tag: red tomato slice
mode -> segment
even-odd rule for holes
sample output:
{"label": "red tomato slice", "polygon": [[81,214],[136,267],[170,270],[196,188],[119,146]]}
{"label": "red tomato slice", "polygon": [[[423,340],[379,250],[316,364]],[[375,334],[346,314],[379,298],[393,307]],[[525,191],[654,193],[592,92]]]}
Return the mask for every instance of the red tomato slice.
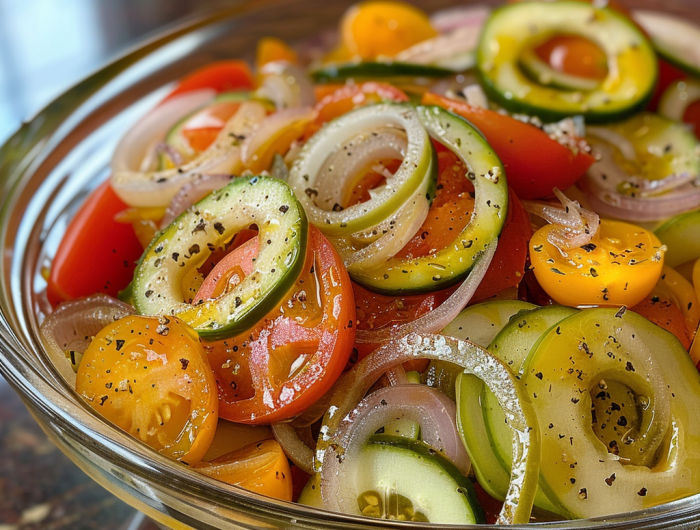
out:
{"label": "red tomato slice", "polygon": [[672,301],[667,298],[661,291],[654,289],[644,300],[630,309],[635,312],[643,316],[655,324],[665,329],[677,337],[685,349],[689,351],[692,341],[692,337],[695,330],[690,331],[686,323],[685,318],[680,308]]}
{"label": "red tomato slice", "polygon": [[[220,416],[231,421],[254,424],[278,422],[293,417],[318,400],[331,386],[342,372],[352,351],[355,331],[355,309],[350,280],[340,258],[328,240],[315,227],[310,227],[309,244],[305,268],[286,300],[275,309],[251,331],[232,339],[204,344],[219,387]],[[238,259],[232,259],[231,265],[245,270],[247,266],[242,261],[252,260],[248,243],[238,250]]]}
{"label": "red tomato slice", "polygon": [[219,93],[237,90],[249,90],[255,87],[254,79],[249,66],[245,61],[237,60],[227,60],[209,64],[198,69],[181,79],[178,85],[164,100],[168,100],[177,95],[199,89],[212,89]]}
{"label": "red tomato slice", "polygon": [[115,220],[115,216],[128,207],[114,192],[108,182],[104,182],[90,195],[77,214],[71,221],[51,265],[47,288],[47,296],[52,305],[56,305],[62,301],[75,299],[97,293],[105,293],[114,297],[132,281],[136,262],[143,252],[143,248],[130,223],[122,223]]}
{"label": "red tomato slice", "polygon": [[472,298],[471,303],[477,302],[495,295],[505,289],[518,286],[524,276],[528,252],[528,243],[532,235],[532,230],[529,216],[513,191],[509,189],[509,206],[506,221],[500,235],[497,249],[487,272]]}
{"label": "red tomato slice", "polygon": [[538,128],[505,115],[485,109],[471,106],[465,103],[427,92],[423,97],[422,103],[428,105],[437,105],[447,109],[467,119],[480,130],[503,163],[509,185],[521,199],[536,199],[551,195],[554,187],[565,189],[580,179],[595,160],[592,155],[581,150],[575,152],[552,139]]}
{"label": "red tomato slice", "polygon": [[608,73],[607,59],[605,54],[599,46],[590,40],[576,35],[557,35],[536,48],[536,53],[543,61],[551,66],[554,70],[575,76],[597,80],[604,80]]}

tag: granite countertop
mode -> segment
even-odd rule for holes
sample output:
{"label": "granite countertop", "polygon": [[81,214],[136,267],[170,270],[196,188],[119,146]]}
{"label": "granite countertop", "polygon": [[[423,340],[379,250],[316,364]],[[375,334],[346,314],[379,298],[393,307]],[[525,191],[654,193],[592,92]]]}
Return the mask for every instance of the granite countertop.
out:
{"label": "granite countertop", "polygon": [[[72,0],[68,2],[47,2],[43,0],[0,1],[0,145],[6,140],[25,118],[29,117],[74,83],[100,66],[117,53],[166,25],[195,14],[231,4],[234,0],[150,0],[146,2],[139,0]],[[0,375],[0,447],[2,451],[0,462],[0,530],[157,530],[155,524],[92,481],[49,441],[10,385]]]}

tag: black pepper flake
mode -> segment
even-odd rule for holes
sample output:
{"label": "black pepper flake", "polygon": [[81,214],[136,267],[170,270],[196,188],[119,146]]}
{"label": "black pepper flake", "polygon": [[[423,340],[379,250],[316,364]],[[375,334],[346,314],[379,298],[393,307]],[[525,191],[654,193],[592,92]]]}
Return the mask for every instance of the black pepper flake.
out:
{"label": "black pepper flake", "polygon": [[289,210],[289,206],[287,205],[282,205],[281,207],[280,205],[279,211],[284,214],[285,213]]}
{"label": "black pepper flake", "polygon": [[106,395],[105,395],[100,398],[100,404],[102,407],[107,400],[108,400],[108,396]]}
{"label": "black pepper flake", "polygon": [[159,253],[163,251],[164,247],[165,246],[161,243],[154,248],[154,252],[157,253]]}
{"label": "black pepper flake", "polygon": [[306,195],[310,198],[313,197],[318,196],[318,192],[316,189],[310,188],[306,188],[305,191]]}
{"label": "black pepper flake", "polygon": [[190,361],[188,359],[182,358],[180,360],[182,370],[186,370],[188,367]]}
{"label": "black pepper flake", "polygon": [[590,273],[592,277],[598,277],[598,274],[595,268],[591,267],[590,269]]}
{"label": "black pepper flake", "polygon": [[535,374],[535,378],[536,377],[541,380],[543,379],[543,375],[542,372],[539,372]]}
{"label": "black pepper flake", "polygon": [[616,318],[622,318],[626,312],[627,311],[627,307],[623,305],[618,311],[615,315]]}
{"label": "black pepper flake", "polygon": [[620,416],[617,421],[617,425],[623,427],[627,426],[628,422],[625,416]]}
{"label": "black pepper flake", "polygon": [[221,235],[224,233],[225,229],[221,222],[215,222],[213,226],[216,231]]}
{"label": "black pepper flake", "polygon": [[643,497],[646,496],[647,492],[647,488],[643,487],[637,492],[638,495]]}
{"label": "black pepper flake", "polygon": [[629,361],[627,361],[625,369],[628,371],[634,372],[635,370],[633,364]]}
{"label": "black pepper flake", "polygon": [[605,481],[608,486],[612,486],[612,485],[616,479],[616,475],[614,472],[610,477],[606,478]]}
{"label": "black pepper flake", "polygon": [[344,210],[344,207],[337,203],[335,203],[332,209],[335,212],[340,212]]}
{"label": "black pepper flake", "polygon": [[116,350],[119,351],[121,350],[125,343],[125,340],[121,339],[117,339],[116,342]]}
{"label": "black pepper flake", "polygon": [[242,299],[239,297],[235,297],[235,306],[236,308],[240,306],[242,303]]}
{"label": "black pepper flake", "polygon": [[550,268],[551,272],[561,275],[565,275],[566,274],[556,268]]}
{"label": "black pepper flake", "polygon": [[581,488],[579,491],[579,498],[583,500],[586,500],[587,498],[587,488]]}
{"label": "black pepper flake", "polygon": [[179,258],[179,253],[175,252],[173,252],[171,256],[174,261],[177,262]]}
{"label": "black pepper flake", "polygon": [[152,290],[147,290],[144,294],[146,298],[149,298],[155,292]]}
{"label": "black pepper flake", "polygon": [[200,253],[200,246],[197,244],[193,244],[193,245],[189,247],[188,252],[191,254],[189,255],[194,255]]}
{"label": "black pepper flake", "polygon": [[579,247],[587,252],[590,252],[596,249],[597,248],[595,244],[591,243],[587,243],[589,244],[581,245],[583,246]]}
{"label": "black pepper flake", "polygon": [[201,231],[205,231],[206,225],[206,221],[205,223],[204,219],[200,219],[197,224],[194,228],[191,233],[194,234]]}

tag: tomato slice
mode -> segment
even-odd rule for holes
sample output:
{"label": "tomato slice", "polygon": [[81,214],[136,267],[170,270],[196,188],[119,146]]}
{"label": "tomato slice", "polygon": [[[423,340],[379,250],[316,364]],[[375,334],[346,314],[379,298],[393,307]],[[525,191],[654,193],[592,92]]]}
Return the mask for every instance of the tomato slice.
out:
{"label": "tomato slice", "polygon": [[249,66],[244,60],[226,60],[212,63],[202,67],[182,78],[177,86],[164,100],[170,99],[180,94],[200,89],[212,89],[218,93],[239,90],[252,90],[255,86],[255,81]]}
{"label": "tomato slice", "polygon": [[174,317],[128,316],[109,325],[98,333],[85,351],[77,373],[76,391],[101,415],[130,434],[167,456],[191,464],[199,462],[207,451],[215,434],[218,417],[218,403],[215,392],[215,382],[207,357],[196,332],[182,321]]}
{"label": "tomato slice", "polygon": [[600,47],[590,40],[576,35],[556,35],[536,48],[535,51],[539,57],[557,71],[571,75],[596,80],[604,80],[608,73],[607,59],[605,54]]}
{"label": "tomato slice", "polygon": [[551,195],[554,187],[566,189],[582,177],[596,159],[584,149],[573,150],[552,139],[544,132],[538,128],[505,115],[485,109],[471,106],[466,103],[427,92],[423,97],[423,104],[441,106],[467,119],[480,130],[503,163],[509,185],[519,198],[527,200],[541,198]]}
{"label": "tomato slice", "polygon": [[241,487],[249,491],[286,501],[292,501],[293,491],[292,472],[286,455],[278,442],[274,440],[264,440],[249,445],[221,456],[209,462],[204,462],[192,467],[198,472],[220,481]]}
{"label": "tomato slice", "polygon": [[114,217],[129,207],[115,193],[107,181],[92,192],[77,214],[71,221],[53,259],[48,277],[47,294],[50,303],[54,306],[61,302],[100,293],[115,296],[128,285],[132,278],[136,262],[143,252],[143,248],[131,224],[119,222]]}
{"label": "tomato slice", "polygon": [[532,230],[529,216],[523,207],[513,190],[509,188],[509,204],[507,218],[499,238],[498,245],[490,266],[472,298],[470,303],[478,302],[491,297],[506,289],[519,286],[524,277],[528,253],[528,244],[532,235]]}
{"label": "tomato slice", "polygon": [[678,306],[663,293],[655,289],[639,303],[631,308],[631,310],[643,316],[655,324],[665,329],[677,337],[685,349],[689,350],[692,341],[691,334],[686,325],[683,313]]}
{"label": "tomato slice", "polygon": [[[304,270],[286,299],[250,332],[224,341],[204,343],[218,383],[221,417],[233,421],[252,424],[277,422],[293,417],[318,400],[331,386],[342,372],[352,351],[355,331],[355,310],[350,281],[342,262],[330,243],[316,228],[310,227],[308,251]],[[242,263],[247,258],[241,253],[236,261],[241,271],[246,268]]]}

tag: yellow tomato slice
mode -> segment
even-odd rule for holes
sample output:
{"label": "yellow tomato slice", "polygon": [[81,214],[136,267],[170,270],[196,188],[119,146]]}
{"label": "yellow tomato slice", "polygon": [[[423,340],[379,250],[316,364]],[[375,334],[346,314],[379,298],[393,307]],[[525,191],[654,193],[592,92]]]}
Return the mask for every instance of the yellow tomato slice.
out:
{"label": "yellow tomato slice", "polygon": [[254,443],[210,461],[197,464],[193,469],[212,478],[231,484],[236,485],[253,492],[288,501],[292,501],[292,482],[290,466],[287,457],[278,442],[274,440],[267,440]]}
{"label": "yellow tomato slice", "polygon": [[298,57],[295,51],[289,45],[279,38],[269,36],[261,38],[258,42],[256,52],[256,66],[259,71],[265,64],[276,61],[286,61],[293,64],[298,64]]}
{"label": "yellow tomato slice", "polygon": [[129,316],[114,322],[97,334],[85,352],[77,373],[76,390],[97,412],[119,427],[167,456],[191,464],[199,462],[211,444],[218,420],[218,398],[216,382],[205,352],[195,331],[182,321],[174,317],[155,317]]}
{"label": "yellow tomato slice", "polygon": [[375,59],[382,56],[392,57],[413,45],[438,35],[431,25],[428,16],[417,8],[406,3],[395,1],[368,1],[356,4],[346,12],[341,22],[342,47],[352,55],[365,60]]}
{"label": "yellow tomato slice", "polygon": [[575,306],[634,306],[643,300],[653,289],[660,277],[663,265],[663,252],[661,243],[653,233],[633,224],[603,219],[595,238],[590,244],[570,250],[560,249],[548,241],[548,233],[561,227],[546,225],[536,232],[530,241],[530,258],[537,280],[550,297],[562,305]]}

